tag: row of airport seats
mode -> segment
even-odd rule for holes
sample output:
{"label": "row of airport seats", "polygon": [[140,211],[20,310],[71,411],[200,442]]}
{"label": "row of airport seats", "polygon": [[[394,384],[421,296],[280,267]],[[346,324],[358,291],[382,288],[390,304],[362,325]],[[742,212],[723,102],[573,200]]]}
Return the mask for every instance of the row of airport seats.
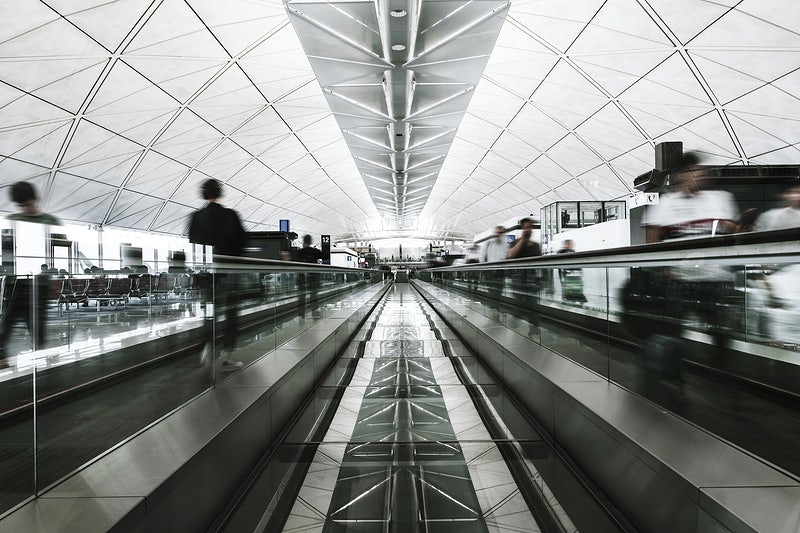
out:
{"label": "row of airport seats", "polygon": [[72,304],[85,307],[93,305],[99,310],[101,305],[127,306],[131,298],[158,302],[170,295],[187,296],[199,290],[199,281],[197,276],[184,273],[158,273],[160,274],[106,275],[87,277],[54,277],[49,280],[48,291],[48,301],[57,307],[60,314]]}

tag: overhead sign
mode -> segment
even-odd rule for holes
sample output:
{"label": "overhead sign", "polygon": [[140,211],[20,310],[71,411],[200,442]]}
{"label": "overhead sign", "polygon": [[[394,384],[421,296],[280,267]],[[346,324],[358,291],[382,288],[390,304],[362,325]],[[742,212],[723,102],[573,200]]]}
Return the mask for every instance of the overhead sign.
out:
{"label": "overhead sign", "polygon": [[323,264],[331,264],[331,256],[330,258],[331,250],[331,239],[330,235],[321,235],[321,248]]}
{"label": "overhead sign", "polygon": [[648,193],[639,193],[628,197],[627,201],[629,210],[634,208],[643,206],[648,205],[654,205],[659,203],[659,193],[650,192]]}

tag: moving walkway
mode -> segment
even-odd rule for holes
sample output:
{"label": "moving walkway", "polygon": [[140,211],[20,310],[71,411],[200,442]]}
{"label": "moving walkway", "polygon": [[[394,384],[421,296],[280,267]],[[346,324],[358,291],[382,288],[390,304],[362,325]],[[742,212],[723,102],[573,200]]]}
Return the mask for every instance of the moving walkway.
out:
{"label": "moving walkway", "polygon": [[[530,488],[538,474],[569,471],[572,481],[547,484],[555,496],[557,487],[580,487],[587,492],[579,509],[593,509],[610,527],[646,531],[770,531],[787,524],[781,501],[796,502],[798,486],[794,468],[735,441],[736,434],[748,436],[761,416],[767,420],[756,435],[780,451],[794,449],[796,407],[770,374],[747,390],[740,385],[754,381],[734,363],[722,376],[740,373],[737,381],[726,381],[690,353],[712,343],[711,336],[688,320],[681,323],[686,347],[688,411],[651,397],[639,385],[641,366],[637,343],[616,332],[622,321],[615,306],[611,271],[675,264],[676,256],[654,255],[561,258],[433,271],[430,280],[411,280],[435,313],[400,283],[361,284],[353,293],[321,306],[310,303],[303,313],[268,311],[271,331],[253,329],[241,355],[249,354],[248,366],[231,376],[216,374],[196,399],[145,422],[147,430],[126,438],[85,469],[74,468],[53,483],[18,487],[15,497],[24,504],[0,521],[0,532],[35,516],[66,517],[65,507],[82,508],[77,517],[89,517],[101,507],[105,518],[121,530],[167,524],[174,530],[223,529],[243,516],[260,524],[290,523],[296,495],[281,495],[265,519],[265,506],[247,506],[248,494],[260,494],[260,484],[302,488],[300,472],[312,465],[317,450],[328,442],[367,451],[352,464],[357,471],[383,456],[384,486],[388,501],[402,506],[406,517],[418,514],[417,527],[433,529],[449,522],[427,503],[439,496],[473,516],[457,515],[481,528],[494,527],[477,497],[480,491],[466,461],[454,466],[471,485],[455,503],[420,480],[429,472],[389,458],[443,453],[435,440],[429,450],[408,436],[413,426],[398,426],[402,439],[375,447],[356,419],[352,433],[332,440],[326,434],[335,398],[352,375],[355,390],[379,389],[373,379],[397,380],[380,414],[377,401],[360,399],[360,405],[373,405],[377,421],[388,412],[400,413],[384,423],[414,422],[414,401],[420,389],[413,380],[437,375],[415,372],[422,359],[447,361],[486,429],[477,442],[494,444],[529,511],[542,529],[567,524],[556,511],[537,509],[534,501],[551,501],[546,492]],[[578,267],[582,270],[586,301],[564,298],[540,284],[534,293],[519,284],[514,269],[549,270]],[[367,345],[382,346],[402,332],[424,336],[422,323],[405,315],[404,306],[418,306],[435,339],[407,339],[407,344],[441,342],[436,352],[367,353]],[[714,254],[703,249],[707,261],[785,266],[797,260],[792,246],[777,244],[746,257],[741,249]],[[747,337],[733,339],[738,352],[779,362],[785,376],[793,363],[791,346]],[[426,426],[449,423],[452,431],[440,442],[458,448],[473,442],[457,435],[458,418],[428,407],[433,400],[420,396],[420,403],[434,416]],[[128,394],[141,400],[148,383],[155,394],[182,387],[179,380],[154,374],[141,378],[142,388]],[[395,378],[355,371],[365,360],[395,358]],[[76,442],[65,437],[46,453],[28,452],[45,462]],[[360,493],[353,487],[330,497],[335,512]],[[747,504],[768,497],[776,506],[767,518]],[[109,483],[109,473],[133,467],[145,474]],[[452,373],[428,387],[441,394],[457,386]],[[387,289],[403,295],[403,302],[379,303]],[[345,507],[330,523],[358,509],[357,503]],[[87,394],[85,410],[104,406]],[[295,407],[307,402],[313,408],[295,416]],[[709,414],[692,425],[690,412]],[[31,417],[21,437],[34,435]],[[176,330],[151,339],[158,346]],[[386,505],[375,523],[387,525]],[[176,428],[193,428],[190,435],[176,436]],[[149,467],[155,449],[166,454]],[[190,498],[185,490],[201,487],[199,496]],[[581,520],[568,511],[565,517],[576,526]],[[430,465],[433,476],[444,476],[433,461]],[[722,401],[733,392],[739,406]],[[387,312],[369,318],[373,306]],[[717,422],[710,434],[699,426]],[[40,497],[25,504],[26,492]],[[174,376],[192,374],[178,367]]]}

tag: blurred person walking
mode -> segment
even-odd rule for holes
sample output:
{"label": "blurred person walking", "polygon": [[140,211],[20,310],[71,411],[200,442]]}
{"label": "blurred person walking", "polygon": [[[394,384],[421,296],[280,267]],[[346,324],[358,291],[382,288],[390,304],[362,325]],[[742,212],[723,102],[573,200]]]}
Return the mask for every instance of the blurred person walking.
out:
{"label": "blurred person walking", "polygon": [[[192,213],[189,223],[189,240],[193,243],[213,246],[213,262],[230,261],[243,255],[245,232],[238,214],[232,209],[224,207],[218,202],[222,195],[222,185],[217,179],[207,179],[201,186],[201,194],[206,203],[204,207]],[[213,276],[214,299],[218,310],[225,312],[222,341],[223,348],[219,352],[223,372],[232,371],[244,365],[240,362],[232,359],[231,354],[235,347],[238,325],[238,313],[234,296],[238,276],[216,272]],[[215,339],[212,316],[210,337],[203,349],[201,360],[202,364],[211,361],[211,354]]]}
{"label": "blurred person walking", "polygon": [[[320,273],[308,272],[306,273],[298,273],[297,279],[299,295],[298,312],[301,316],[305,314],[307,300],[313,303],[316,299],[320,283]],[[302,237],[302,246],[297,253],[297,261],[305,263],[318,264],[322,262],[323,256],[322,251],[312,246],[313,240],[311,235],[307,234]],[[309,293],[307,297],[306,290]]]}
{"label": "blurred person walking", "polygon": [[[583,292],[583,283],[582,270],[579,268],[562,268],[558,270],[563,300],[569,302],[585,303],[587,300]],[[576,251],[573,239],[566,239],[562,243],[562,247],[555,253],[559,254],[573,253]]]}
{"label": "blurred person walking", "polygon": [[800,227],[800,184],[794,184],[781,194],[785,207],[771,209],[760,215],[756,221],[754,229],[757,231],[783,229],[795,227]]}
{"label": "blurred person walking", "polygon": [[480,259],[481,262],[493,262],[505,260],[507,258],[509,245],[506,242],[504,237],[506,230],[502,225],[497,225],[494,230],[494,237],[490,240],[488,240],[484,246]]}
{"label": "blurred person walking", "polygon": [[[660,325],[640,329],[647,335],[644,339],[644,356],[645,384],[653,390],[663,389],[662,384],[673,394],[682,390],[681,337],[673,321],[677,319],[685,321],[694,317],[700,330],[709,334],[714,342],[710,360],[722,367],[725,363],[728,338],[738,306],[733,273],[730,268],[720,265],[697,265],[695,260],[688,260],[679,265],[667,267],[632,269],[639,279],[630,280],[651,298],[641,301],[650,301],[652,306],[661,305],[659,309],[643,310],[648,313],[665,315],[655,321]],[[661,196],[658,204],[650,206],[643,219],[648,243],[714,236],[734,233],[737,227],[738,211],[732,194],[726,191],[709,189],[704,185],[710,173],[700,164],[699,154],[687,151],[683,156],[681,168],[669,176],[671,191]]]}
{"label": "blurred person walking", "polygon": [[[521,266],[511,274],[511,282],[513,294],[518,306],[527,311],[528,334],[531,339],[539,336],[538,327],[539,323],[537,307],[539,300],[540,282],[541,276],[539,270]],[[528,217],[520,219],[519,224],[522,234],[509,249],[507,255],[507,259],[517,259],[539,257],[542,251],[538,242],[532,240],[534,219]]]}
{"label": "blurred person walking", "polygon": [[[28,331],[32,338],[34,350],[44,348],[45,342],[46,301],[50,269],[42,269],[41,273],[32,278],[6,275],[2,297],[4,301],[2,317],[0,319],[0,369],[8,368],[11,364],[6,354],[6,345],[13,325],[21,321],[25,323]],[[17,207],[19,211],[8,215],[7,219],[12,221],[51,225],[61,225],[60,219],[43,211],[40,206],[38,193],[33,185],[26,181],[20,181],[11,185],[9,192],[10,199]]]}

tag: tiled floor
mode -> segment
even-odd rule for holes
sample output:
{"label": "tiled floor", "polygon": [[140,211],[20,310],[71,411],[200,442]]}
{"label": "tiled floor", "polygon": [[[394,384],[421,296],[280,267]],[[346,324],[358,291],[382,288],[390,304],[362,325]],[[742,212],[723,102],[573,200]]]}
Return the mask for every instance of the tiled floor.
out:
{"label": "tiled floor", "polygon": [[[497,444],[484,425],[468,388],[462,385],[440,339],[427,317],[423,303],[408,285],[397,284],[386,302],[364,346],[364,352],[329,428],[315,454],[283,530],[287,533],[344,531],[377,532],[390,531],[535,532],[540,530]],[[545,484],[537,477],[534,463],[526,462],[525,467],[540,488]],[[569,530],[570,522],[564,515],[562,523]],[[551,506],[558,512],[558,502],[550,501]]]}

